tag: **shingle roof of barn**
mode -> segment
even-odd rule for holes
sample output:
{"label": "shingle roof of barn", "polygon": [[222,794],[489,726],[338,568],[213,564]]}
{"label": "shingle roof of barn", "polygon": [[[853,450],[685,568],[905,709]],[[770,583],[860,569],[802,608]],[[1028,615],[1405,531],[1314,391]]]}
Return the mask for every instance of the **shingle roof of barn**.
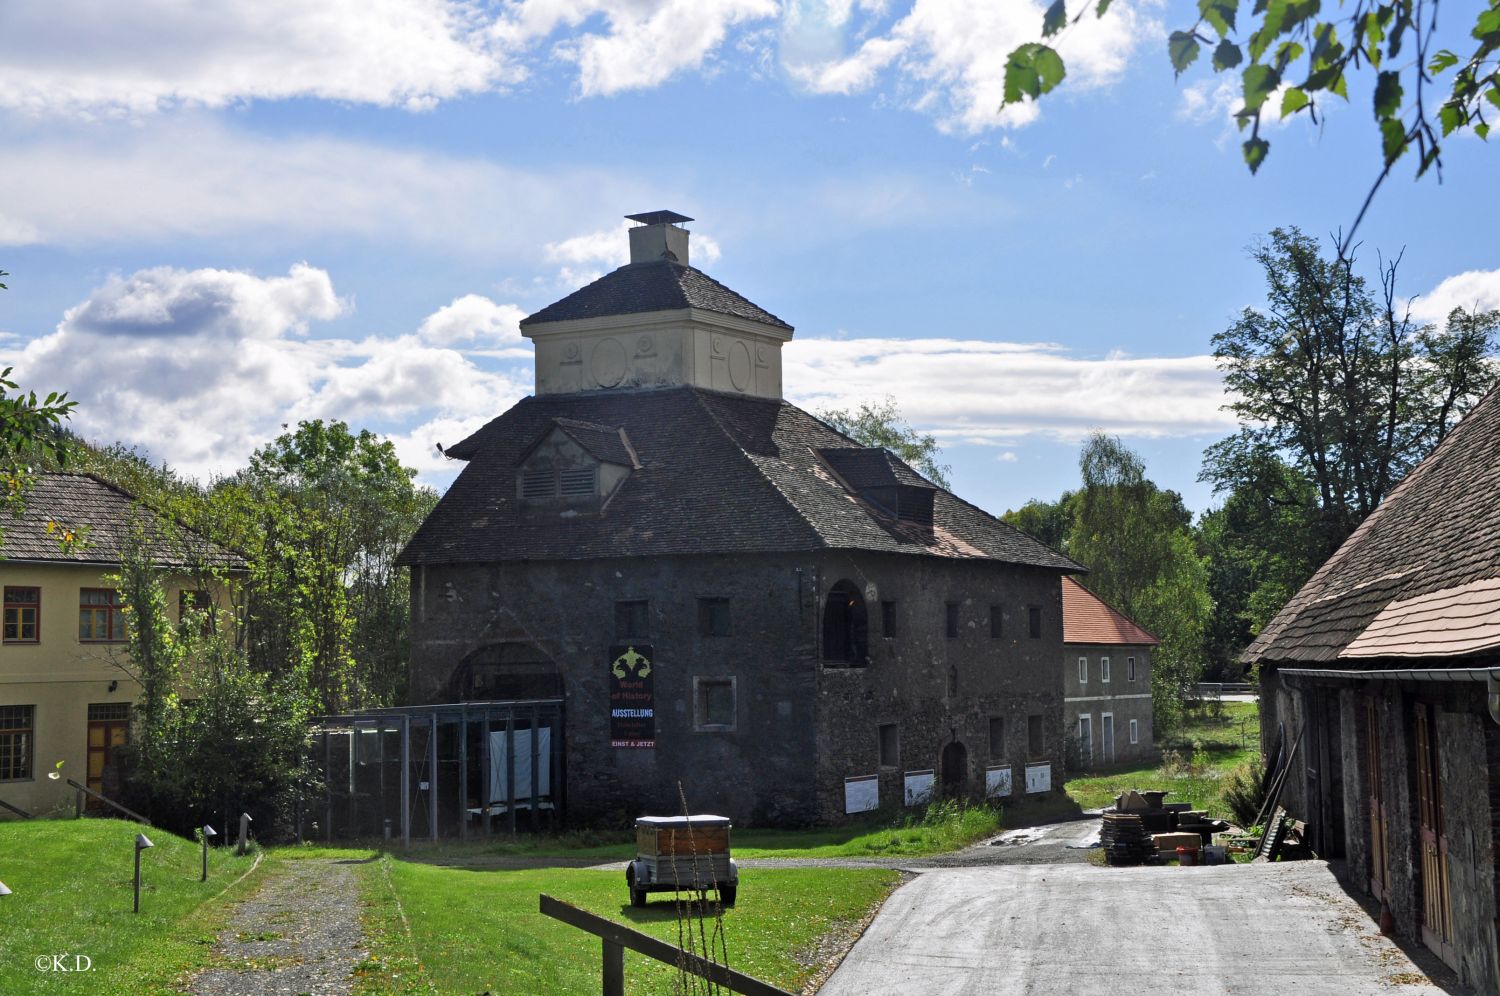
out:
{"label": "shingle roof of barn", "polygon": [[622,266],[519,322],[522,328],[535,324],[617,315],[692,308],[769,324],[790,331],[793,327],[696,268],[669,260],[651,260]]}
{"label": "shingle roof of barn", "polygon": [[[1389,605],[1398,613],[1407,602],[1433,616],[1430,626],[1458,625],[1460,620],[1440,618],[1450,604],[1466,626],[1473,624],[1472,583],[1500,576],[1500,389],[1485,397],[1430,456],[1412,471],[1296,594],[1245,652],[1245,659],[1260,662],[1322,662],[1337,659]],[[1382,639],[1384,656],[1435,657],[1449,655]],[[1500,601],[1492,601],[1493,610],[1500,614]]]}
{"label": "shingle roof of barn", "polygon": [[[852,446],[851,441],[809,414],[781,400],[733,395],[690,386],[642,392],[551,395],[527,398],[446,452],[469,463],[401,555],[401,563],[419,564],[617,557],[706,553],[786,552],[822,549],[856,549],[991,560],[1070,571],[1082,570],[1076,563],[940,488],[934,491],[934,527],[929,534],[889,519],[840,485],[813,452],[820,448]],[[523,449],[558,418],[624,428],[642,466],[628,477],[599,512],[564,517],[520,512],[514,478]]]}
{"label": "shingle roof of barn", "polygon": [[[39,475],[26,495],[26,508],[19,517],[0,516],[0,556],[8,560],[90,564],[116,564],[121,561],[130,532],[138,522],[145,527],[152,559],[161,566],[206,565],[242,569],[245,565],[241,556],[176,523],[168,530],[161,516],[145,508],[129,493],[92,475],[72,473],[46,473]],[[61,549],[59,533],[47,529],[51,522],[82,533],[82,541],[70,550]]]}

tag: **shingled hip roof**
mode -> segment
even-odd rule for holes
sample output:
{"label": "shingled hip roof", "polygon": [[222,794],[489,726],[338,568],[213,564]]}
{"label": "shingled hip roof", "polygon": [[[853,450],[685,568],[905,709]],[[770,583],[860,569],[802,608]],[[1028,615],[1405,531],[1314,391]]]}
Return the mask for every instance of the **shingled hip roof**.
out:
{"label": "shingled hip roof", "polygon": [[[145,507],[132,494],[91,474],[47,473],[39,475],[25,497],[26,506],[21,516],[1,520],[0,558],[15,561],[91,564],[119,564],[134,529],[143,529],[152,560],[163,567],[188,567],[205,566],[237,570],[247,567],[242,556]],[[82,541],[64,550],[56,527],[61,526],[79,533]]]}
{"label": "shingled hip roof", "polygon": [[536,324],[650,312],[695,309],[751,320],[790,331],[792,326],[694,267],[668,260],[654,260],[626,264],[522,320],[519,327],[527,328]]}
{"label": "shingled hip roof", "polygon": [[1258,663],[1349,661],[1379,657],[1439,659],[1500,651],[1500,565],[1500,389],[1492,390],[1420,465],[1411,472],[1298,592],[1244,653],[1245,660]]}
{"label": "shingled hip roof", "polygon": [[[903,463],[899,473],[934,489],[931,531],[900,530],[828,472],[817,450],[854,447],[853,442],[806,412],[783,401],[685,386],[650,391],[545,395],[527,398],[447,452],[469,463],[399,557],[402,564],[477,563],[505,561],[850,549],[998,561],[1069,572],[1083,569],[1064,556],[923,479]],[[624,429],[639,462],[605,505],[591,510],[568,509],[565,515],[524,512],[514,481],[523,452],[544,428],[562,419]]]}

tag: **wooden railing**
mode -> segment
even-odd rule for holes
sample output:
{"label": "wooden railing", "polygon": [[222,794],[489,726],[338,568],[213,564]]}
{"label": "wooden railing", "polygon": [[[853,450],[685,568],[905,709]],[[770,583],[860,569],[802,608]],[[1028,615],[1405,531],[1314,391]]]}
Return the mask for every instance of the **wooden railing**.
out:
{"label": "wooden railing", "polygon": [[661,940],[543,894],[540,898],[540,913],[602,938],[602,996],[624,996],[624,952],[627,948],[710,981],[731,991],[746,996],[793,996],[786,991],[708,960]]}
{"label": "wooden railing", "polygon": [[75,816],[81,818],[84,810],[84,795],[99,801],[130,818],[147,826],[152,826],[150,820],[72,779],[68,779],[66,783],[77,790]]}

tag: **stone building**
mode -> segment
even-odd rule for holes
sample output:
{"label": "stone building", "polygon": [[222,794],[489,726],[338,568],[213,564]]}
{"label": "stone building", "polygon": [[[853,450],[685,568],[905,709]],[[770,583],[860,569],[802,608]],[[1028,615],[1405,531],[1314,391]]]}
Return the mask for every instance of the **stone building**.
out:
{"label": "stone building", "polygon": [[1087,769],[1154,757],[1151,656],[1161,641],[1070,577],[1062,580],[1064,632],[1065,735],[1074,742],[1070,762]]}
{"label": "stone building", "polygon": [[1500,392],[1492,391],[1361,525],[1268,626],[1245,654],[1261,673],[1264,742],[1273,744],[1281,728],[1295,749],[1281,803],[1306,822],[1313,846],[1322,857],[1344,860],[1354,886],[1367,890],[1389,908],[1399,933],[1429,946],[1479,992],[1500,992],[1500,953],[1497,949],[1497,845],[1500,841]]}
{"label": "stone building", "polygon": [[541,698],[564,701],[563,746],[548,798],[574,818],[595,819],[679,810],[679,782],[691,807],[761,824],[804,824],[946,792],[971,798],[1060,788],[1063,693],[1056,665],[1062,649],[1061,577],[1079,566],[922,477],[887,451],[862,447],[782,398],[781,350],[793,327],[688,264],[689,237],[680,214],[632,215],[631,262],[522,321],[536,349],[536,392],[446,452],[468,464],[400,558],[413,572],[412,702],[417,704]]}

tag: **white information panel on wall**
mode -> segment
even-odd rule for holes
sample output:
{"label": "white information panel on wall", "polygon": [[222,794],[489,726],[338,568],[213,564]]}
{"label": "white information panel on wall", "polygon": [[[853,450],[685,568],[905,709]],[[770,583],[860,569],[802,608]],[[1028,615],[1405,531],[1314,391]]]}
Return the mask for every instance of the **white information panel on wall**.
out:
{"label": "white information panel on wall", "polygon": [[927,770],[909,771],[905,773],[905,781],[904,804],[908,807],[926,804],[932,800],[935,778],[935,772],[932,768]]}
{"label": "white information panel on wall", "polygon": [[991,766],[986,768],[986,798],[998,798],[1010,796],[1012,792],[1012,769],[1008,766]]}
{"label": "white information panel on wall", "polygon": [[877,810],[879,804],[878,775],[849,777],[845,779],[845,813],[850,814]]}
{"label": "white information panel on wall", "polygon": [[1026,793],[1037,793],[1049,791],[1051,787],[1051,769],[1050,764],[1039,764],[1037,765],[1027,765],[1025,774],[1026,780]]}

